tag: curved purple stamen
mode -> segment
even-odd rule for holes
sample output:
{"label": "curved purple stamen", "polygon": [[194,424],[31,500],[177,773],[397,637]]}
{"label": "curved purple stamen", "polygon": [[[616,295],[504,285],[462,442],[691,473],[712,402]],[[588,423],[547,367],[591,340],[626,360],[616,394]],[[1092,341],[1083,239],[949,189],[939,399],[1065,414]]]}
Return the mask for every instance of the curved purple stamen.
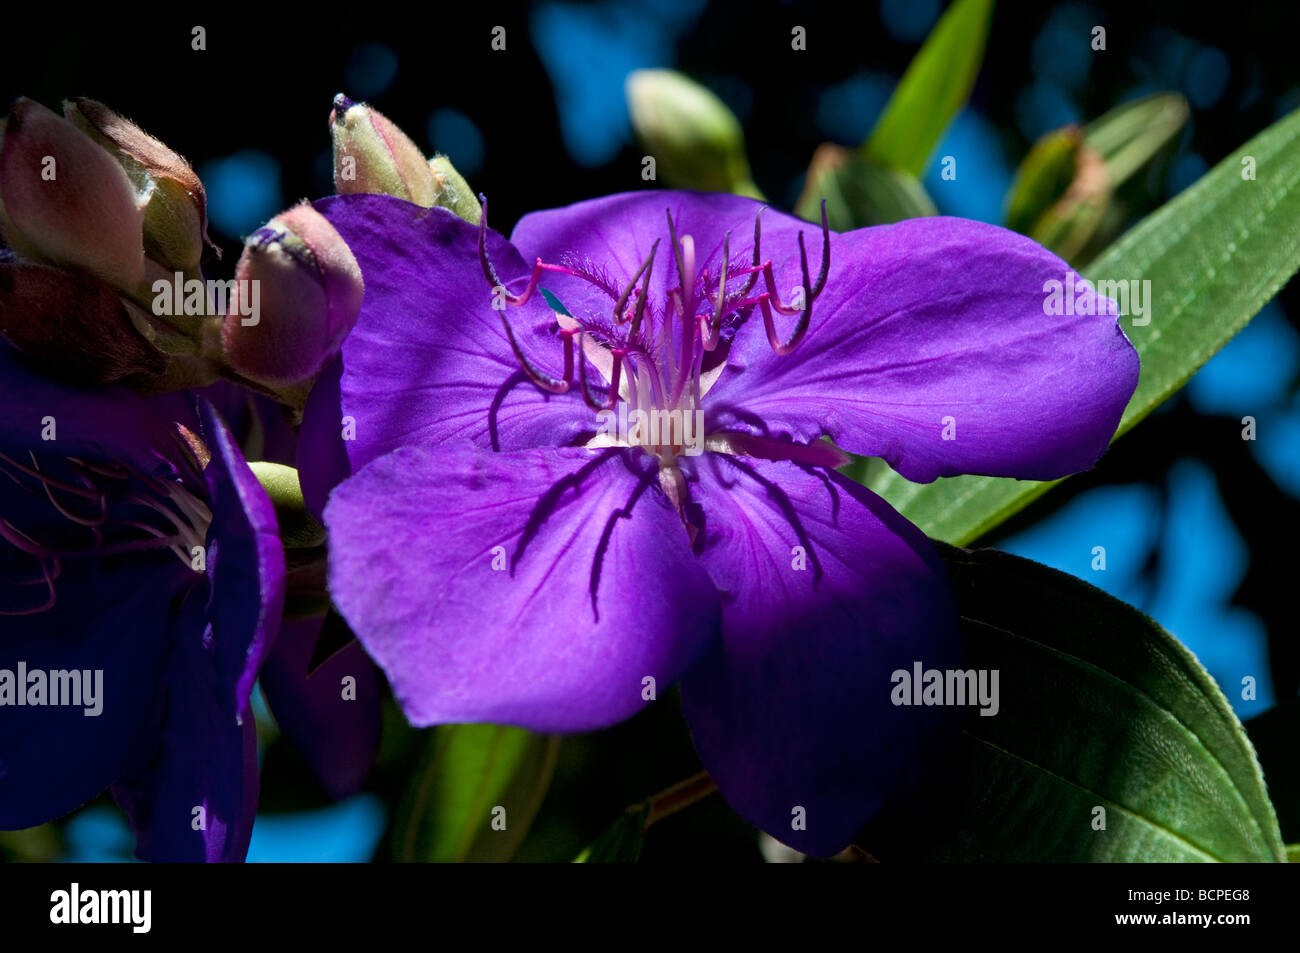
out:
{"label": "curved purple stamen", "polygon": [[[800,344],[810,325],[813,303],[827,284],[830,262],[830,234],[824,199],[821,205],[822,256],[816,279],[812,280],[803,232],[797,233],[802,283],[798,308],[781,300],[771,259],[763,259],[761,248],[761,210],[755,217],[752,265],[733,269],[730,260],[730,229],[725,233],[715,296],[705,290],[712,284],[708,266],[697,275],[694,240],[689,234],[679,235],[671,210],[664,210],[679,283],[666,291],[662,310],[648,338],[643,327],[658,240],[632,277],[615,296],[613,283],[586,269],[535,260],[525,287],[518,293],[508,292],[487,252],[488,201],[482,193],[478,248],[481,270],[494,291],[494,308],[523,306],[538,289],[544,271],[577,278],[615,299],[611,324],[570,315],[576,328],[561,322],[564,353],[563,374],[551,376],[527,356],[503,312],[501,318],[510,346],[524,374],[544,391],[563,395],[577,382],[583,402],[596,411],[613,409],[626,375],[629,404],[635,409],[698,411],[701,395],[700,377],[704,354],[718,348],[727,314],[760,307],[767,339],[775,354],[787,355]],[[610,352],[609,388],[602,403],[591,388],[586,365],[588,340]],[[789,337],[783,340],[775,325],[775,314],[798,317]],[[729,295],[728,282],[744,278],[744,285]],[[753,294],[761,276],[765,290]],[[634,308],[628,305],[640,285]],[[704,313],[696,313],[701,301],[707,305]],[[630,324],[621,337],[616,330]],[[575,336],[578,350],[575,368]]]}

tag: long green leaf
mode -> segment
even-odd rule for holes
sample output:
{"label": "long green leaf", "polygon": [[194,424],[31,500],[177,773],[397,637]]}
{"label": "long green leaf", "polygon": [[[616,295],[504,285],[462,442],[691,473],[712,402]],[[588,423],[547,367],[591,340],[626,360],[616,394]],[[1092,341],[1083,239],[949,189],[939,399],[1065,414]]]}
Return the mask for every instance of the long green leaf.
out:
{"label": "long green leaf", "polygon": [[518,728],[490,725],[449,725],[433,729],[422,763],[414,774],[394,829],[393,848],[397,860],[431,862],[506,861],[515,853],[536,814],[553,774],[559,741],[556,736],[538,735]]}
{"label": "long green leaf", "polygon": [[966,638],[970,668],[998,672],[998,712],[989,718],[973,708],[965,724],[971,759],[956,828],[937,853],[943,859],[1025,861],[1285,861],[1285,849],[1253,749],[1244,730],[1217,685],[1185,647],[1142,613],[1073,577],[1020,558],[990,550],[968,552],[944,546]]}
{"label": "long green leaf", "polygon": [[[1149,324],[1134,327],[1130,316],[1121,321],[1142,359],[1142,371],[1136,392],[1124,414],[1116,435],[1125,433],[1167,398],[1239,331],[1300,267],[1300,114],[1300,110],[1282,119],[1226,157],[1192,187],[1142,221],[1096,259],[1087,270],[1089,280],[1150,280]],[[1054,484],[985,477],[953,477],[925,485],[914,484],[889,471],[858,465],[849,472],[868,484],[930,536],[958,544],[972,541],[1043,493]],[[1246,157],[1253,159],[1255,179],[1243,178]]]}
{"label": "long green leaf", "polygon": [[983,58],[993,7],[993,0],[956,0],[940,19],[904,74],[863,148],[865,156],[879,165],[900,170],[920,178],[945,129],[968,99]]}

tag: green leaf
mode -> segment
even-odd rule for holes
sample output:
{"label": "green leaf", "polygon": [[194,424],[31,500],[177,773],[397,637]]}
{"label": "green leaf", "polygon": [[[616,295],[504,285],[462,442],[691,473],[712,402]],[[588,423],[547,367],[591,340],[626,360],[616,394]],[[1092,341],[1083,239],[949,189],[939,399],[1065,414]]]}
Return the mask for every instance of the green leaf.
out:
{"label": "green leaf", "polygon": [[826,200],[828,225],[832,230],[841,232],[878,224],[887,224],[911,218],[937,215],[937,210],[921,183],[910,173],[881,167],[838,146],[826,143],[818,149],[809,168],[806,187],[795,207],[795,213],[809,222],[820,223],[820,202]]}
{"label": "green leaf", "polygon": [[1276,706],[1263,714],[1246,721],[1245,727],[1258,753],[1265,780],[1277,814],[1283,838],[1290,842],[1300,842],[1300,700],[1292,699]]}
{"label": "green leaf", "polygon": [[622,815],[612,824],[586,849],[575,859],[575,863],[635,863],[639,859],[644,843],[646,822],[649,812],[648,802],[635,810],[630,810]]}
{"label": "green leaf", "polygon": [[[1142,370],[1136,393],[1126,409],[1116,435],[1124,434],[1168,397],[1245,325],[1300,267],[1300,114],[1297,110],[1234,151],[1186,191],[1142,221],[1096,259],[1086,270],[1089,280],[1150,280],[1149,325],[1134,327],[1128,316],[1121,321],[1142,359]],[[974,540],[1046,491],[1053,483],[970,476],[941,479],[925,485],[911,483],[891,471],[858,462],[849,469],[930,536],[960,544]],[[1256,179],[1243,179],[1243,157],[1254,159]]]}
{"label": "green leaf", "polygon": [[[419,768],[413,775],[393,832],[394,855],[398,861],[448,862],[506,861],[514,854],[536,815],[554,770],[559,737],[535,734],[518,728],[492,725],[448,725],[433,729]],[[504,809],[504,830],[495,829],[503,823],[500,808]]]}
{"label": "green leaf", "polygon": [[[943,545],[967,642],[969,668],[999,672],[996,715],[988,717],[973,708],[965,725],[971,758],[956,831],[937,852],[941,859],[1021,861],[1284,861],[1285,850],[1254,752],[1244,730],[1217,685],[1185,647],[1145,615],[1076,578],[1020,558],[990,550],[968,552]],[[1105,830],[1094,829],[1097,807],[1104,808]]]}
{"label": "green leaf", "polygon": [[956,0],[940,19],[904,74],[863,148],[865,156],[880,166],[902,170],[920,179],[945,129],[968,99],[982,61],[993,8],[993,0]]}

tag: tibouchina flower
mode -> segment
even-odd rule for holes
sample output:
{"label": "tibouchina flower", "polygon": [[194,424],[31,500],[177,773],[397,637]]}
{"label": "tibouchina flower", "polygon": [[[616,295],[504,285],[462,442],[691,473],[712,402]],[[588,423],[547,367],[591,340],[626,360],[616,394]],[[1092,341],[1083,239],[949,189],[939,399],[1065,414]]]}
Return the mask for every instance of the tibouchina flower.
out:
{"label": "tibouchina flower", "polygon": [[0,829],[24,828],[63,815],[110,786],[132,822],[140,858],[154,860],[242,860],[249,842],[258,788],[255,735],[249,700],[256,674],[276,632],[283,600],[284,559],[270,502],[210,404],[199,403],[197,431],[180,427],[160,407],[124,389],[77,391],[32,374],[0,344],[0,380],[6,408],[0,428],[0,727]]}
{"label": "tibouchina flower", "polygon": [[841,849],[879,808],[912,789],[951,711],[893,705],[891,672],[959,665],[958,625],[943,566],[926,537],[875,495],[835,471],[847,452],[881,457],[911,481],[968,473],[1050,480],[1092,466],[1107,445],[1138,378],[1138,357],[1111,315],[1045,315],[1044,282],[1066,275],[1069,266],[1027,238],[984,224],[938,217],[835,235],[737,196],[647,191],[526,215],[509,241],[444,213],[381,196],[344,196],[317,204],[354,250],[367,288],[360,319],[342,352],[342,368],[311,395],[299,463],[317,505],[341,475],[323,512],[331,541],[331,594],[414,723],[500,722],[551,732],[594,730],[630,716],[676,679],[700,759],[739,814],[796,849],[823,856]]}

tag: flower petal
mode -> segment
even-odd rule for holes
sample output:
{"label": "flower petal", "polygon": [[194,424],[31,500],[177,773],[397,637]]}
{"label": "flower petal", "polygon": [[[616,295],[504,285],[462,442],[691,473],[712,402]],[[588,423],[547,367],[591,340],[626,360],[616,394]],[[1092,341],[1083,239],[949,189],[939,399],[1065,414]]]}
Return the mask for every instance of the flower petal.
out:
{"label": "flower petal", "polygon": [[137,838],[136,855],[144,860],[163,862],[239,862],[246,855],[256,808],[258,785],[256,733],[251,710],[245,710],[242,726],[229,716],[229,683],[212,656],[213,632],[202,627],[205,610],[200,599],[191,598],[183,611],[187,619],[166,678],[167,703],[162,716],[161,740],[151,762],[141,771],[114,784],[113,796],[127,814]]}
{"label": "flower petal", "polygon": [[212,659],[222,672],[229,690],[226,703],[232,721],[247,709],[259,669],[273,643],[280,622],[285,592],[285,561],[275,513],[268,497],[243,457],[233,437],[207,401],[200,401],[199,408],[204,427],[204,439],[212,454],[204,473],[212,516],[207,539],[207,566],[210,583],[207,617],[212,629]]}
{"label": "flower petal", "polygon": [[[160,701],[160,686],[170,653],[173,601],[168,594],[183,592],[184,575],[190,575],[169,552],[138,559],[119,558],[98,566],[83,560],[67,561],[57,582],[58,601],[48,613],[3,617],[4,636],[0,641],[0,668],[17,681],[20,662],[28,673],[41,672],[49,700],[51,672],[72,672],[77,676],[76,705],[15,706],[16,698],[7,698],[0,719],[0,830],[30,827],[67,813],[94,797],[149,751],[156,740],[149,723]],[[27,691],[28,685],[14,685],[7,690]],[[93,705],[83,691],[95,694]],[[0,567],[8,561],[0,554]]]}
{"label": "flower petal", "polygon": [[[797,232],[805,230],[810,254],[816,255],[820,244],[819,227],[772,209],[750,198],[727,194],[657,190],[617,194],[523,216],[512,233],[511,242],[528,263],[539,257],[551,264],[570,262],[605,279],[616,295],[627,285],[649,255],[656,239],[660,239],[652,282],[652,302],[664,302],[666,290],[679,284],[667,223],[667,213],[672,213],[678,237],[690,235],[694,242],[697,271],[708,269],[716,274],[726,232],[731,232],[728,250],[733,266],[751,260],[755,218],[762,212],[762,250],[765,257],[781,262],[793,255],[794,269],[798,270]],[[547,274],[543,282],[576,317],[609,320],[615,300],[581,279],[559,274]],[[738,278],[729,290],[743,284]]]}
{"label": "flower petal", "polygon": [[[306,414],[322,413],[333,419],[304,424],[304,432],[339,441],[344,417],[352,418],[354,437],[342,441],[352,472],[399,446],[467,438],[481,446],[509,450],[532,446],[570,444],[581,432],[596,430],[591,416],[576,393],[556,395],[542,391],[523,374],[493,304],[492,288],[481,269],[478,253],[479,229],[441,208],[426,209],[388,196],[358,194],[325,199],[315,204],[348,243],[360,265],[366,289],[360,317],[344,345],[338,401],[316,400]],[[526,305],[503,312],[532,360],[555,375],[562,368],[563,352],[554,315],[539,296]],[[489,231],[487,249],[502,282],[522,284],[531,270],[501,236]]]}
{"label": "flower petal", "polygon": [[[157,741],[148,724],[161,702],[160,686],[176,634],[175,608],[198,578],[166,549],[99,556],[99,528],[76,523],[94,518],[100,506],[110,519],[121,518],[121,492],[113,492],[114,504],[65,490],[86,476],[68,458],[99,467],[119,467],[167,482],[180,478],[191,492],[202,493],[198,469],[168,423],[144,400],[122,387],[80,391],[32,373],[0,342],[0,379],[6,410],[0,418],[0,517],[7,524],[0,542],[0,613],[19,613],[0,616],[0,668],[16,677],[20,663],[48,680],[52,671],[81,673],[77,688],[95,691],[98,703],[77,705],[5,706],[0,721],[0,829],[22,828],[61,815],[93,797],[150,752]],[[19,550],[11,541],[21,538],[76,555],[42,562]]]}
{"label": "flower petal", "polygon": [[[733,344],[727,369],[708,397],[714,414],[730,406],[746,420],[761,419],[767,431],[808,440],[827,433],[846,451],[883,458],[908,479],[921,482],[964,473],[1046,480],[1089,468],[1106,448],[1138,380],[1139,358],[1112,315],[1046,315],[1047,281],[1083,283],[1067,264],[1031,240],[994,226],[952,218],[925,218],[833,236],[829,280],[815,304],[807,336],[793,353],[781,358],[770,350],[760,322],[751,321]],[[779,289],[801,284],[797,262],[788,260],[776,267]],[[1096,312],[1100,300],[1090,286],[1079,295]],[[777,318],[778,330],[785,335],[795,318]]]}
{"label": "flower petal", "polygon": [[[309,669],[325,618],[285,621],[271,655],[261,670],[261,685],[269,707],[283,733],[306,758],[328,794],[337,800],[358,793],[378,750],[382,716],[382,678],[358,641],[352,640],[309,673]],[[345,690],[344,678],[354,679],[351,692]]]}
{"label": "flower petal", "polygon": [[336,488],[324,515],[331,539],[330,588],[336,604],[373,659],[383,668],[409,720],[420,726],[450,722],[491,722],[551,732],[591,730],[608,726],[640,710],[648,698],[646,677],[665,688],[718,630],[717,593],[688,547],[686,531],[659,489],[654,459],[635,451],[544,448],[496,454],[463,442],[436,448],[409,446],[379,459]]}
{"label": "flower petal", "polygon": [[925,537],[875,495],[837,474],[803,470],[795,464],[708,456],[702,458],[690,491],[705,513],[701,559],[723,594],[723,634],[682,679],[682,703],[699,755],[726,799],[740,815],[790,846],[815,856],[840,851],[880,808],[912,790],[948,734],[945,709],[896,707],[891,702],[891,673],[920,661],[927,668],[950,668],[960,656],[958,621],[941,561]]}

